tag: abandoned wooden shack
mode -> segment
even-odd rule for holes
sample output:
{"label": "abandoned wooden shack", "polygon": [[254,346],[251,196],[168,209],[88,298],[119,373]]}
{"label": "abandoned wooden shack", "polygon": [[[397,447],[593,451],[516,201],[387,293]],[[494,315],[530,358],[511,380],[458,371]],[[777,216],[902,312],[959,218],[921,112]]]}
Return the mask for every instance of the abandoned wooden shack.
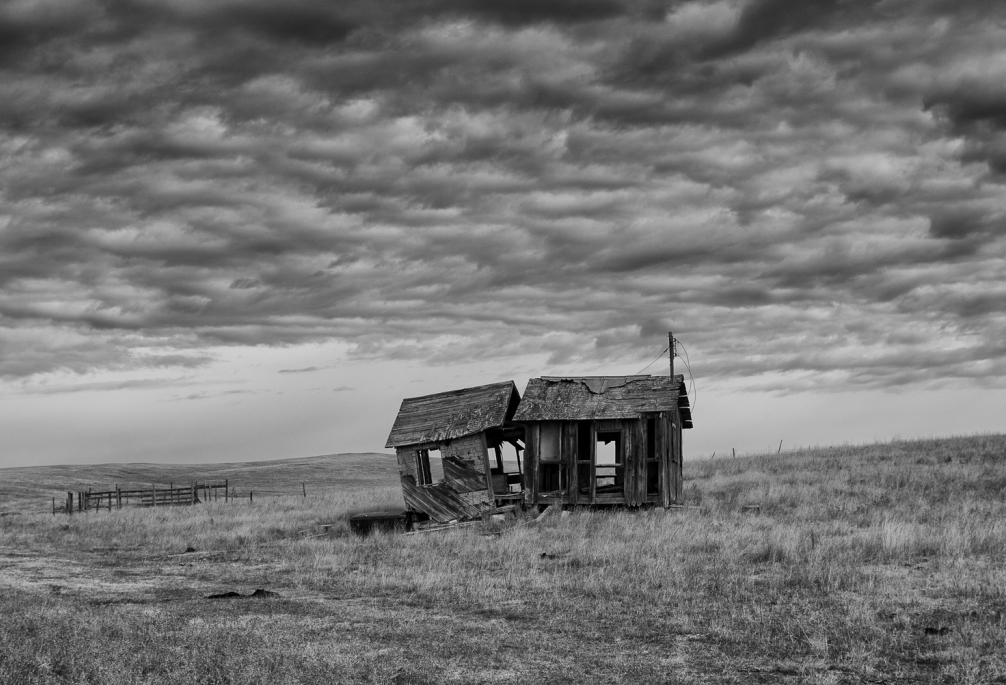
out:
{"label": "abandoned wooden shack", "polygon": [[[522,474],[523,428],[511,421],[520,401],[519,392],[512,381],[404,399],[385,447],[396,449],[404,498],[408,510],[421,519],[424,515],[439,523],[472,519],[512,510],[523,499]],[[515,459],[504,459],[503,448],[507,445],[512,446]]]}
{"label": "abandoned wooden shack", "polygon": [[513,421],[525,426],[526,444],[524,463],[525,502],[532,505],[555,504],[581,505],[612,504],[632,506],[659,504],[665,507],[682,503],[682,429],[692,428],[691,414],[683,376],[642,376],[545,377],[530,379]]}

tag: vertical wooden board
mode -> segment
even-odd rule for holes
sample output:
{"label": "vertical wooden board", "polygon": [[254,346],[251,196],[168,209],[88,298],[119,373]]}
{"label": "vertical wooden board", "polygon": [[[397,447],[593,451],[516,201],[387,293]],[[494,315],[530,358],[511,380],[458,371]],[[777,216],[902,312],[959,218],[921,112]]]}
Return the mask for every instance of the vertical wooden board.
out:
{"label": "vertical wooden board", "polygon": [[677,504],[684,504],[683,491],[683,449],[682,440],[683,436],[680,418],[677,422],[676,457],[676,479],[675,500]]}
{"label": "vertical wooden board", "polygon": [[646,460],[646,452],[645,419],[641,416],[639,420],[634,422],[633,431],[633,438],[635,446],[634,452],[636,456],[636,476],[635,480],[636,498],[637,505],[641,505],[646,503],[646,483],[648,466]]}
{"label": "vertical wooden board", "polygon": [[577,451],[578,447],[577,442],[577,425],[575,421],[567,421],[563,423],[564,439],[564,460],[567,465],[568,473],[567,481],[568,489],[568,499],[571,504],[577,503],[579,485],[578,480]]}
{"label": "vertical wooden board", "polygon": [[622,465],[623,487],[623,497],[627,506],[635,506],[635,460],[633,454],[633,450],[634,442],[632,438],[632,433],[629,421],[622,422],[621,429],[621,443],[622,453],[620,456]]}
{"label": "vertical wooden board", "polygon": [[538,464],[537,455],[537,444],[538,422],[533,422],[527,426],[525,438],[524,463],[524,474],[525,502],[529,505],[537,503],[538,494],[537,481]]}
{"label": "vertical wooden board", "polygon": [[669,437],[669,442],[668,497],[671,504],[679,503],[677,493],[679,485],[679,470],[680,462],[677,456],[679,449],[678,438],[675,419],[672,415],[668,414],[666,424]]}
{"label": "vertical wooden board", "polygon": [[659,460],[659,486],[662,505],[666,508],[671,504],[672,494],[670,487],[671,453],[670,442],[667,427],[666,414],[662,412],[656,418],[654,423],[656,431],[656,448]]}
{"label": "vertical wooden board", "polygon": [[[487,492],[491,494],[494,493],[491,470],[489,463],[489,456],[488,446],[486,440],[485,433],[481,431],[478,435],[481,447],[481,454],[484,471],[484,476]],[[490,508],[495,510],[495,500],[492,498]]]}
{"label": "vertical wooden board", "polygon": [[648,469],[646,449],[646,420],[645,416],[641,414],[639,420],[635,422],[634,431],[636,447],[637,470],[635,483],[636,487],[636,499],[639,504],[645,504],[647,500],[646,485],[647,473]]}
{"label": "vertical wooden board", "polygon": [[596,498],[596,455],[597,433],[597,421],[592,422],[591,434],[590,451],[590,503],[594,505]]}

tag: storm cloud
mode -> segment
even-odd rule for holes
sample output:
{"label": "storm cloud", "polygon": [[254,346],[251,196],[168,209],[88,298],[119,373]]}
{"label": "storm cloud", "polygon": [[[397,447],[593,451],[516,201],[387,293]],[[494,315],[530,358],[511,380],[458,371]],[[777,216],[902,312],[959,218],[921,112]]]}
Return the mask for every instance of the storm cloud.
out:
{"label": "storm cloud", "polygon": [[151,0],[18,0],[0,10],[0,376],[20,379],[48,371],[199,366],[210,347],[344,340],[361,357],[418,359],[433,363],[545,353],[552,363],[650,360],[672,328],[688,345],[697,375],[740,378],[775,389],[895,386],[939,379],[1002,384],[1006,369],[1006,6],[981,2],[726,0],[711,2],[548,1],[298,2]]}

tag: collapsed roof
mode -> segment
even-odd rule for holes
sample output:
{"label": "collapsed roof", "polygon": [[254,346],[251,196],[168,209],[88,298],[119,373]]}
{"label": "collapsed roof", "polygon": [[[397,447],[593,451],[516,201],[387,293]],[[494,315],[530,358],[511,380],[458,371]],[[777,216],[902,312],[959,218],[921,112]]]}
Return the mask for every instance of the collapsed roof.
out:
{"label": "collapsed roof", "polygon": [[637,375],[631,376],[560,377],[544,377],[530,379],[513,421],[533,421],[613,419],[637,419],[642,413],[681,410],[682,428],[692,428],[690,407],[682,375],[664,376]]}
{"label": "collapsed roof", "polygon": [[520,401],[520,395],[513,381],[502,382],[419,397],[404,399],[386,444],[387,448],[419,444],[441,442],[478,433],[491,428],[501,427],[512,419]]}

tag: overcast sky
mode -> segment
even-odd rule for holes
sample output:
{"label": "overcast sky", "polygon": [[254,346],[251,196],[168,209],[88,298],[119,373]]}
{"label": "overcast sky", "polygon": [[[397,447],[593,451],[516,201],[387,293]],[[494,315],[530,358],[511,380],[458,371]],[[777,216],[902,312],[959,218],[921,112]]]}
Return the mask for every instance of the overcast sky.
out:
{"label": "overcast sky", "polygon": [[[600,0],[252,0],[12,0],[0,8],[0,465],[117,461],[211,461],[381,450],[401,398],[513,378],[522,391],[528,376],[636,373],[659,356],[672,329],[688,351],[699,400],[685,455],[738,450],[1006,429],[1006,3],[957,0],[726,0],[715,2]],[[646,372],[667,373],[666,358]]]}

